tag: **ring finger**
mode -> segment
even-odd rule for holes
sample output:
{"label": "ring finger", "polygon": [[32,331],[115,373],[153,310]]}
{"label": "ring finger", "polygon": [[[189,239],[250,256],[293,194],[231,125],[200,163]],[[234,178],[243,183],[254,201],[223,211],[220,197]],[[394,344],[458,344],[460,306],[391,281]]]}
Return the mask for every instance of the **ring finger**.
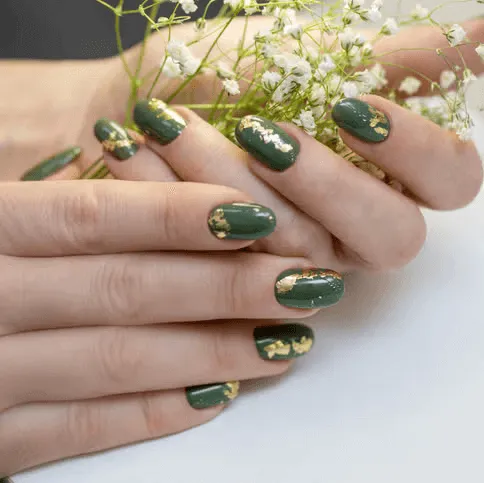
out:
{"label": "ring finger", "polygon": [[[229,323],[171,324],[163,326],[111,328],[90,328],[68,329],[20,334],[1,340],[0,367],[9,369],[0,373],[2,393],[0,397],[0,410],[30,402],[90,399],[109,395],[172,389],[280,374],[288,368],[288,361],[309,351],[314,339],[312,329],[300,324],[277,324],[238,321]],[[197,405],[197,395],[190,393],[191,403]]]}

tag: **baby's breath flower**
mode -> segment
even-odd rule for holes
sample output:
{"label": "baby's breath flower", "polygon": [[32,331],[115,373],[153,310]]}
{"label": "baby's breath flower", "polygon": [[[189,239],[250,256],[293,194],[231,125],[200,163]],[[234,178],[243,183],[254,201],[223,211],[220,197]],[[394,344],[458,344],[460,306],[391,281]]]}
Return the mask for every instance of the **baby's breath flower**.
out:
{"label": "baby's breath flower", "polygon": [[419,89],[421,85],[421,81],[418,79],[412,76],[407,76],[401,83],[398,89],[400,91],[405,93],[409,95],[412,95],[416,93]]}
{"label": "baby's breath flower", "polygon": [[343,49],[348,50],[355,45],[363,45],[364,41],[363,37],[358,33],[354,32],[351,28],[347,28],[339,33],[338,37],[341,45]]}
{"label": "baby's breath flower", "polygon": [[480,44],[475,50],[477,54],[478,54],[482,61],[483,60],[484,62],[484,44]]}
{"label": "baby's breath flower", "polygon": [[397,21],[393,18],[388,18],[383,25],[381,29],[381,33],[385,35],[392,35],[396,34],[399,30],[399,27]]}
{"label": "baby's breath flower", "polygon": [[201,62],[200,60],[193,57],[192,57],[185,62],[186,63],[180,64],[180,66],[183,74],[189,75],[193,75],[197,71],[199,67]]}
{"label": "baby's breath flower", "polygon": [[284,35],[289,35],[294,38],[298,40],[301,38],[303,30],[301,25],[299,24],[292,24],[284,27],[283,31]]}
{"label": "baby's breath flower", "polygon": [[357,81],[359,84],[359,90],[362,92],[371,92],[375,90],[379,90],[383,88],[388,82],[386,78],[386,72],[384,68],[379,64],[375,64],[370,70],[366,69],[365,71],[357,73]]}
{"label": "baby's breath flower", "polygon": [[218,62],[216,65],[216,72],[218,77],[224,79],[231,79],[235,78],[235,74],[226,64],[222,62]]}
{"label": "baby's breath flower", "polygon": [[240,4],[241,2],[241,0],[224,0],[224,2],[223,3],[230,6],[231,8],[235,10]]}
{"label": "baby's breath flower", "polygon": [[356,82],[348,81],[344,82],[342,86],[343,94],[346,98],[357,97],[359,94],[359,90],[358,85]]}
{"label": "baby's breath flower", "polygon": [[181,64],[193,57],[189,49],[184,42],[177,40],[170,40],[166,47],[166,51],[172,58],[176,62]]}
{"label": "baby's breath flower", "polygon": [[332,57],[328,54],[324,54],[321,61],[318,66],[318,70],[324,73],[328,73],[336,68],[336,66]]}
{"label": "baby's breath flower", "polygon": [[179,0],[179,3],[184,12],[188,14],[191,13],[195,12],[198,8],[194,1],[195,0]]}
{"label": "baby's breath flower", "polygon": [[374,23],[379,21],[382,17],[382,15],[379,9],[375,8],[372,7],[365,12],[363,13],[362,18],[365,20],[369,20],[369,21]]}
{"label": "baby's breath flower", "polygon": [[417,4],[411,13],[411,17],[416,20],[421,20],[427,18],[429,14],[429,9],[425,8],[421,6],[423,5]]}
{"label": "baby's breath flower", "polygon": [[312,136],[315,136],[317,132],[316,128],[316,124],[313,116],[313,112],[310,110],[305,110],[300,112],[299,116],[295,119],[293,119],[293,123],[303,128],[306,133]]}
{"label": "baby's breath flower", "polygon": [[447,89],[453,85],[456,80],[456,76],[454,72],[450,70],[445,70],[441,73],[440,78],[440,86],[445,89]]}
{"label": "baby's breath flower", "polygon": [[373,46],[368,42],[366,42],[362,45],[361,50],[362,55],[367,56],[372,55],[373,53]]}
{"label": "baby's breath flower", "polygon": [[261,78],[262,85],[267,89],[272,90],[278,85],[282,78],[282,76],[277,72],[265,71]]}
{"label": "baby's breath flower", "polygon": [[179,77],[183,74],[178,63],[174,62],[172,58],[171,57],[167,57],[165,62],[164,63],[163,67],[162,72],[165,76],[169,78],[174,78]]}
{"label": "baby's breath flower", "polygon": [[315,83],[311,88],[310,97],[310,101],[313,105],[318,106],[325,104],[326,100],[326,92],[322,85],[318,83]]}
{"label": "baby's breath flower", "polygon": [[457,24],[453,24],[450,28],[445,34],[445,35],[451,46],[455,46],[459,44],[465,39],[466,35],[466,31],[461,26]]}
{"label": "baby's breath flower", "polygon": [[198,32],[202,33],[206,31],[206,21],[204,18],[200,18],[195,21],[194,26],[195,31]]}
{"label": "baby's breath flower", "polygon": [[230,95],[236,95],[240,94],[240,90],[239,85],[237,81],[233,79],[226,79],[222,82],[224,90]]}

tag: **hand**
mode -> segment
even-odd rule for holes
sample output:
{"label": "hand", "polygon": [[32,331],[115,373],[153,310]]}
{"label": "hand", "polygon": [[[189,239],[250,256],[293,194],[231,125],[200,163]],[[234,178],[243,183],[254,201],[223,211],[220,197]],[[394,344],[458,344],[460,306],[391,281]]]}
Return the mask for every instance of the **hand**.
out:
{"label": "hand", "polygon": [[[239,251],[274,230],[274,213],[259,205],[253,205],[247,195],[230,188],[190,183],[134,183],[119,181],[65,181],[42,183],[0,183],[0,447],[0,478],[42,463],[177,432],[208,421],[222,411],[223,405],[237,395],[238,380],[277,375],[289,369],[290,359],[308,352],[313,342],[312,330],[300,324],[284,324],[264,319],[305,317],[314,313],[316,308],[336,302],[343,293],[343,283],[338,273],[308,268],[307,260]],[[206,221],[218,216],[221,204],[231,227],[230,235],[221,240]]]}

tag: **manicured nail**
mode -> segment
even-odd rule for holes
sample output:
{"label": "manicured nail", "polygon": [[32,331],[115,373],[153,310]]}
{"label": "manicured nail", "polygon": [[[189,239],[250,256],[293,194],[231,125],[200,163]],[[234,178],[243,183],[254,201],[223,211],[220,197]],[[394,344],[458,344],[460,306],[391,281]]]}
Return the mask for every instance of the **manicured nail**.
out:
{"label": "manicured nail", "polygon": [[190,406],[196,409],[202,409],[226,403],[234,399],[238,396],[239,388],[239,384],[238,380],[233,382],[220,383],[195,386],[186,388],[186,396]]}
{"label": "manicured nail", "polygon": [[212,211],[208,219],[208,224],[210,229],[215,236],[220,239],[231,239],[254,240],[267,236],[274,231],[276,224],[276,218],[274,212],[268,208],[258,204],[252,203],[233,203],[219,205]]}
{"label": "manicured nail", "polygon": [[275,286],[275,295],[278,302],[282,305],[289,307],[308,309],[327,307],[336,303],[341,299],[344,293],[344,282],[342,277],[339,273],[326,269],[312,268],[314,269],[290,269],[283,272],[278,276]]}
{"label": "manicured nail", "polygon": [[82,151],[80,147],[72,147],[47,159],[38,164],[33,168],[22,175],[21,181],[40,181],[56,173],[79,157]]}
{"label": "manicured nail", "polygon": [[95,123],[94,130],[95,136],[101,143],[106,151],[110,152],[119,160],[124,160],[128,159],[132,156],[139,150],[139,146],[122,126],[115,122],[104,118],[102,118]]}
{"label": "manicured nail", "polygon": [[160,144],[165,145],[170,143],[178,137],[186,126],[185,120],[176,112],[169,108],[163,101],[156,99],[152,99],[148,101],[144,100],[138,101],[134,110],[134,120],[141,130],[146,134],[157,140]]}
{"label": "manicured nail", "polygon": [[240,145],[254,157],[259,161],[271,169],[277,171],[284,171],[295,163],[300,149],[297,141],[278,126],[270,121],[258,116],[246,116],[240,120],[236,128],[235,133],[236,138]]}
{"label": "manicured nail", "polygon": [[348,98],[337,103],[332,110],[332,115],[333,119],[338,126],[358,138],[366,142],[377,143],[386,140],[390,132],[390,124],[389,120],[385,114],[367,103],[354,98]]}
{"label": "manicured nail", "polygon": [[294,323],[290,324],[275,325],[256,327],[253,333],[256,347],[262,359],[271,360],[283,360],[292,359],[303,355],[310,351],[312,347],[314,339],[314,334],[311,328],[301,324]]}

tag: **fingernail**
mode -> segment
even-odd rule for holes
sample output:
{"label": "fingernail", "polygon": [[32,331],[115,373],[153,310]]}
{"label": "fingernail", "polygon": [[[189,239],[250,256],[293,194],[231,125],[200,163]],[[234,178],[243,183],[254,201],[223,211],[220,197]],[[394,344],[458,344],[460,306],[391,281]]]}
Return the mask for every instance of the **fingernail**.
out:
{"label": "fingernail", "polygon": [[389,120],[385,114],[369,104],[358,99],[348,98],[339,102],[333,107],[332,114],[333,119],[338,126],[361,140],[372,143],[377,143],[386,140],[390,132],[390,124]]}
{"label": "fingernail", "polygon": [[33,168],[22,175],[20,179],[22,181],[40,181],[56,173],[79,157],[82,151],[80,147],[72,147],[47,159],[38,164]]}
{"label": "fingernail", "polygon": [[282,305],[289,307],[305,309],[311,309],[325,307],[335,304],[341,299],[344,293],[344,282],[342,277],[339,273],[326,269],[312,268],[314,269],[290,269],[283,272],[278,276],[275,286],[275,295],[278,302]]}
{"label": "fingernail", "polygon": [[238,396],[240,382],[236,381],[232,382],[209,384],[186,388],[186,395],[189,405],[195,409],[202,409],[226,403],[234,399]]}
{"label": "fingernail", "polygon": [[284,360],[291,359],[302,356],[310,351],[312,347],[314,339],[314,334],[311,328],[302,324],[284,324],[280,325],[263,326],[255,328],[253,333],[256,346],[261,358],[267,360]]}
{"label": "fingernail", "polygon": [[111,153],[119,160],[127,160],[139,150],[139,146],[122,126],[115,122],[104,118],[97,121],[94,127],[94,132],[96,137],[101,143],[106,151]]}
{"label": "fingernail", "polygon": [[134,120],[139,127],[144,133],[157,140],[160,144],[165,145],[170,143],[178,137],[186,126],[185,120],[176,112],[169,108],[163,101],[156,99],[138,101],[134,110]]}
{"label": "fingernail", "polygon": [[240,145],[256,159],[271,169],[277,171],[284,171],[295,163],[300,149],[297,141],[278,126],[270,121],[258,116],[246,116],[240,120],[236,128],[235,133],[236,138]]}
{"label": "fingernail", "polygon": [[253,203],[233,203],[219,205],[212,211],[208,219],[208,224],[210,229],[215,236],[220,239],[231,239],[254,240],[267,236],[274,231],[276,224],[276,218],[274,212],[270,209],[261,205]]}

